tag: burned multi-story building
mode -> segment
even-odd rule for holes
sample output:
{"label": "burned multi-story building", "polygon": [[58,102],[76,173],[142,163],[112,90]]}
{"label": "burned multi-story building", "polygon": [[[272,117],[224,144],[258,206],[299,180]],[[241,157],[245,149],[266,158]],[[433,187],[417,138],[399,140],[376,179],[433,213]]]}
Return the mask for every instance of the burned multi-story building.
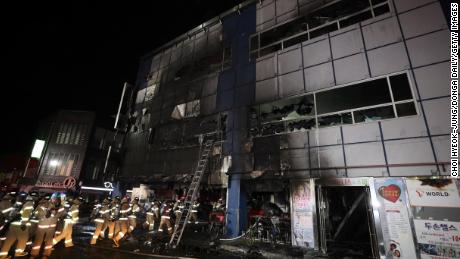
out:
{"label": "burned multi-story building", "polygon": [[[455,181],[440,186],[434,178],[449,175],[448,141],[449,137],[449,32],[446,19],[439,1],[379,0],[267,0],[263,1],[248,1],[184,34],[143,57],[129,108],[121,127],[126,130],[126,152],[120,176],[127,182],[152,184],[156,188],[178,189],[186,185],[197,164],[200,148],[199,135],[206,134],[218,137],[204,184],[220,188],[226,193],[228,236],[237,236],[249,226],[248,205],[260,200],[274,203],[290,216],[293,244],[326,250],[351,240],[367,245],[361,251],[375,257],[403,250],[408,258],[424,251],[428,242],[419,237],[418,220],[435,220],[460,221],[458,190]],[[434,211],[428,203],[416,203],[412,192],[447,187],[455,198],[450,209]],[[401,214],[389,215],[393,204]],[[395,238],[396,230],[405,233]],[[412,227],[402,229],[406,223]]]}

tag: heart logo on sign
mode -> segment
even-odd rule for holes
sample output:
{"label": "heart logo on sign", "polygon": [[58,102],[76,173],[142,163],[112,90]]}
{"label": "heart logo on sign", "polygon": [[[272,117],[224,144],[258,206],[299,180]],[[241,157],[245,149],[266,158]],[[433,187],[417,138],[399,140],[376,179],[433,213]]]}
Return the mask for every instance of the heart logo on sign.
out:
{"label": "heart logo on sign", "polygon": [[385,186],[381,186],[378,190],[379,195],[385,199],[394,203],[399,199],[401,192],[401,190],[399,186],[392,184],[391,185]]}

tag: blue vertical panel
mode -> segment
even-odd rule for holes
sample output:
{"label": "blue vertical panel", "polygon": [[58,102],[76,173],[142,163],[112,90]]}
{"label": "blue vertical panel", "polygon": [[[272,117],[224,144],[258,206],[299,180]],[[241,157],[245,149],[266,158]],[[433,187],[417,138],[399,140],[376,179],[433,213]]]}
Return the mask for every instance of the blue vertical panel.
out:
{"label": "blue vertical panel", "polygon": [[[242,102],[238,100],[243,97],[233,94],[250,94],[254,92],[255,84],[255,63],[249,61],[249,36],[256,31],[256,6],[254,4],[243,9],[240,14],[236,13],[225,18],[223,22],[224,43],[231,46],[232,54],[232,63],[229,69],[220,74],[219,78],[218,93],[218,110],[221,111],[225,110],[229,112],[230,123],[234,123],[228,128],[227,137],[227,142],[233,143],[233,145],[226,145],[224,152],[229,152],[232,156],[232,165],[230,172],[228,192],[227,214],[227,235],[230,237],[238,236],[247,226],[246,198],[244,186],[241,183],[241,173],[244,173],[247,169],[243,167],[245,154],[241,153],[242,145],[245,140],[243,138],[247,129],[242,127],[247,123],[239,123],[247,120],[247,110],[245,106],[251,105],[254,101],[253,97],[249,99],[246,95]],[[245,92],[237,88],[246,87]]]}

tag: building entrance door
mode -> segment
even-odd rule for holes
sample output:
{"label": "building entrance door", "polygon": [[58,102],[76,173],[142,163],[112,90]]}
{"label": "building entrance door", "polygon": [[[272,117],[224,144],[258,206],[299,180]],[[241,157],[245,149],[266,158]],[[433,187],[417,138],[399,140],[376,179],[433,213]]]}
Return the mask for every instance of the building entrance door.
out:
{"label": "building entrance door", "polygon": [[332,256],[336,256],[356,258],[378,258],[378,254],[374,223],[370,198],[370,191],[368,186],[331,186],[317,185],[318,208],[319,242],[322,252]]}

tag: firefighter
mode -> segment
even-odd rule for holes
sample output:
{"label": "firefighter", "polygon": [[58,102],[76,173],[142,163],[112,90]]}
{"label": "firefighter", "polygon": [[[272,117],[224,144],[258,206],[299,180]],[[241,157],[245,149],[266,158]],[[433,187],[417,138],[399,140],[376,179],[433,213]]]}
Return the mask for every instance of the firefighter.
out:
{"label": "firefighter", "polygon": [[200,203],[199,202],[195,200],[192,205],[192,207],[190,211],[190,217],[188,223],[191,223],[193,221],[196,225],[198,222],[198,208],[200,205]]}
{"label": "firefighter", "polygon": [[104,231],[107,226],[110,215],[110,202],[108,198],[105,198],[103,201],[101,206],[97,205],[98,209],[98,214],[95,219],[94,222],[95,220],[96,229],[93,235],[92,239],[90,243],[92,245],[96,244],[97,241],[100,236],[104,237]]}
{"label": "firefighter", "polygon": [[103,220],[104,220],[101,231],[99,237],[100,241],[101,240],[105,237],[105,233],[108,227],[108,221],[110,217],[110,204],[112,201],[113,200],[109,197],[107,197],[107,202],[105,203],[103,202],[101,210]]}
{"label": "firefighter", "polygon": [[113,239],[118,231],[118,224],[116,224],[117,219],[118,221],[120,210],[120,198],[121,197],[117,196],[113,200],[111,204],[109,218],[107,222],[107,224],[109,231],[108,237],[111,239]]}
{"label": "firefighter", "polygon": [[26,244],[27,245],[29,246],[32,245],[32,237],[34,237],[38,223],[38,221],[34,215],[34,212],[37,205],[40,200],[39,194],[37,192],[33,191],[29,193],[29,196],[32,198],[34,205],[33,211],[30,218],[29,220],[30,226],[28,227],[29,237],[28,235],[28,240]]}
{"label": "firefighter", "polygon": [[119,247],[119,242],[126,234],[128,230],[129,224],[128,220],[128,216],[131,210],[130,205],[127,198],[126,197],[121,200],[121,201],[119,217],[117,222],[119,230],[119,231],[116,235],[113,240],[114,244],[114,247]]}
{"label": "firefighter", "polygon": [[137,218],[136,214],[138,214],[139,213],[141,209],[139,205],[139,198],[137,197],[135,197],[132,201],[130,205],[130,210],[131,214],[128,216],[129,222],[129,226],[128,233],[131,234],[131,232],[135,229],[137,222]]}
{"label": "firefighter", "polygon": [[10,249],[13,244],[17,241],[15,252],[15,256],[18,257],[28,255],[25,251],[26,246],[29,236],[29,228],[31,225],[29,221],[34,209],[34,204],[32,196],[27,196],[24,205],[19,207],[20,200],[16,205],[18,210],[18,214],[13,218],[10,226],[7,233],[5,242],[4,242],[0,251],[0,259],[6,258]]}
{"label": "firefighter", "polygon": [[177,200],[175,204],[174,205],[173,210],[175,215],[176,221],[179,221],[180,217],[181,219],[182,210],[184,207],[182,200]]}
{"label": "firefighter", "polygon": [[40,206],[45,205],[49,202],[50,198],[50,195],[43,196],[41,197],[36,193],[32,193],[31,196],[34,197],[35,203],[34,211],[31,217],[30,221],[31,225],[29,228],[29,240],[26,245],[32,245],[35,237],[36,232],[38,228],[39,220],[39,210]]}
{"label": "firefighter", "polygon": [[13,203],[15,198],[13,197],[15,196],[10,193],[9,193],[4,196],[0,202],[0,241],[2,242],[7,239],[6,238],[6,231],[8,227],[10,218],[10,214],[14,209]]}
{"label": "firefighter", "polygon": [[156,202],[151,202],[152,206],[149,209],[146,214],[146,220],[145,224],[148,228],[148,231],[153,231],[154,229],[155,221],[159,219],[159,213],[160,209],[158,203]]}
{"label": "firefighter", "polygon": [[56,235],[54,239],[53,240],[53,245],[57,244],[59,242],[63,239],[65,238],[65,247],[72,247],[73,245],[72,239],[73,225],[77,223],[78,219],[79,211],[79,205],[82,203],[83,199],[82,197],[79,197],[73,200],[69,200],[70,207],[67,212],[64,221],[64,226],[61,234]]}
{"label": "firefighter", "polygon": [[172,208],[171,204],[165,201],[162,205],[161,214],[161,219],[158,232],[163,232],[163,227],[166,226],[169,234],[172,234],[172,230],[173,230],[171,223],[171,216]]}
{"label": "firefighter", "polygon": [[71,201],[67,199],[66,195],[63,193],[59,193],[59,197],[61,206],[64,210],[60,213],[61,217],[59,218],[58,219],[55,231],[55,236],[60,235],[63,231],[65,223],[65,219],[66,215],[69,210],[71,205]]}
{"label": "firefighter", "polygon": [[58,218],[62,217],[62,216],[65,211],[64,207],[61,204],[60,193],[55,193],[51,196],[51,200],[38,206],[37,210],[37,215],[39,220],[37,229],[31,252],[31,256],[34,257],[38,256],[43,242],[45,243],[44,251],[42,258],[46,258],[51,255],[53,239]]}

